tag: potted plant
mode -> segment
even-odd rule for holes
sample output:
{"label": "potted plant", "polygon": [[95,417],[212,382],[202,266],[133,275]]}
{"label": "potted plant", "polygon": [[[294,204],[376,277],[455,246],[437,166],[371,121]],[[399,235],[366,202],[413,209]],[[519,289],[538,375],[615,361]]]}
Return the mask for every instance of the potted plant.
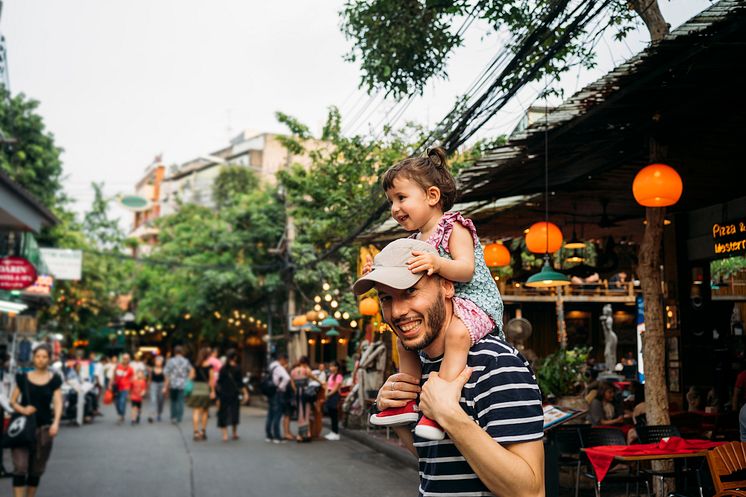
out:
{"label": "potted plant", "polygon": [[585,401],[581,394],[585,386],[585,375],[588,357],[592,347],[580,347],[568,350],[561,348],[543,359],[537,367],[537,381],[545,399],[554,396],[556,404],[577,409],[586,409]]}

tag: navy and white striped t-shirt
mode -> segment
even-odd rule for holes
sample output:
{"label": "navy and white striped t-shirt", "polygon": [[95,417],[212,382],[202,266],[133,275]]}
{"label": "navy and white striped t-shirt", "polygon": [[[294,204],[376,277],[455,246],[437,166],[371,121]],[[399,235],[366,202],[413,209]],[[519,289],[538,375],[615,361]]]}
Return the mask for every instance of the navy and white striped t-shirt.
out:
{"label": "navy and white striped t-shirt", "polygon": [[[539,440],[543,437],[543,415],[540,391],[533,372],[524,358],[515,348],[489,334],[470,349],[467,362],[474,372],[462,391],[461,405],[465,412],[497,442],[503,445],[520,442]],[[418,452],[420,479],[419,495],[425,497],[437,497],[456,496],[465,497],[493,495],[478,478],[452,441],[448,437],[440,441],[429,441],[415,436],[415,446]],[[423,385],[431,372],[439,370],[443,358],[430,359],[421,356]]]}

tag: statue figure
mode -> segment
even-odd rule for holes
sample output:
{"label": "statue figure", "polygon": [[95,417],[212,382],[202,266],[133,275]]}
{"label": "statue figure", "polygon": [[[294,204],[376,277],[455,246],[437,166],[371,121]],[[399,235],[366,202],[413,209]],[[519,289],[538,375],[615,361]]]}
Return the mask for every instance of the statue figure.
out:
{"label": "statue figure", "polygon": [[602,314],[600,318],[602,328],[604,332],[605,347],[604,352],[606,367],[606,371],[613,371],[617,363],[617,350],[618,338],[616,334],[613,330],[613,321],[612,308],[611,304],[606,304],[603,308]]}

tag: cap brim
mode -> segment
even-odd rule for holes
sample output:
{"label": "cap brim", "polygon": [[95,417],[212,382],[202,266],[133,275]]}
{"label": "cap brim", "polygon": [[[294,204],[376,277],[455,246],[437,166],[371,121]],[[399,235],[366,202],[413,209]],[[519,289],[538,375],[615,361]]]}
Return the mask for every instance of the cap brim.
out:
{"label": "cap brim", "polygon": [[406,267],[379,267],[375,268],[369,273],[355,282],[352,287],[353,291],[357,296],[366,293],[378,283],[397,289],[405,289],[414,286],[422,277],[427,272],[413,273]]}

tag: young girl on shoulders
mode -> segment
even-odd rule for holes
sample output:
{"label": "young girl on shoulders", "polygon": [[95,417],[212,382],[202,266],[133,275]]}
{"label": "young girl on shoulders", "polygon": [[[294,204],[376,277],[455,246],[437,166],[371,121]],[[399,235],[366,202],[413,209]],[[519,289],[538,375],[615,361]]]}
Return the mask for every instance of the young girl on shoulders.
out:
{"label": "young girl on shoulders", "polygon": [[[471,346],[494,331],[502,339],[502,323],[503,303],[496,285],[485,262],[482,248],[473,223],[457,212],[447,212],[453,207],[457,193],[455,181],[448,169],[446,151],[440,147],[428,150],[426,156],[408,158],[394,165],[383,175],[382,186],[391,207],[392,216],[405,230],[415,232],[413,237],[433,245],[440,255],[414,251],[408,267],[414,273],[426,272],[430,275],[437,274],[456,283],[453,304],[455,317],[446,330],[445,351],[439,373],[440,377],[450,381],[456,378],[467,365],[467,357]],[[372,416],[370,422],[375,425],[386,426],[410,423],[419,420],[416,405],[413,400],[402,408],[386,410]],[[401,341],[397,341],[400,363],[400,371],[416,377],[421,377],[421,363],[417,353],[403,348]],[[446,434],[434,421],[421,417],[414,432],[425,439],[439,440]],[[368,261],[365,272],[369,272],[372,261]]]}

